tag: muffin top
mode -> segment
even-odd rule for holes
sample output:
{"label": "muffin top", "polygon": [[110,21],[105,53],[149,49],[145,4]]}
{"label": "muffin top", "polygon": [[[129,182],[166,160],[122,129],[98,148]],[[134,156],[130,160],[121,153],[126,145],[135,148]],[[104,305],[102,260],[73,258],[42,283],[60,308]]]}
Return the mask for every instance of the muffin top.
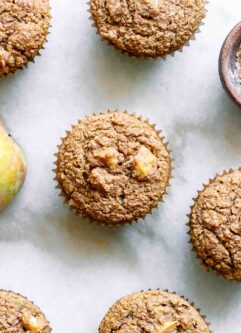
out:
{"label": "muffin top", "polygon": [[170,161],[169,152],[156,131],[147,123],[120,111],[105,114],[95,115],[79,122],[63,141],[58,153],[57,170],[57,179],[69,205],[85,216],[97,221],[109,224],[120,224],[129,222],[145,216],[158,202],[165,192],[170,176]]}
{"label": "muffin top", "polygon": [[32,333],[34,332],[39,333],[50,333],[51,329],[45,317],[39,308],[25,298],[21,296],[9,291],[5,291],[1,290],[0,293],[0,333],[25,333],[27,332]]}
{"label": "muffin top", "polygon": [[99,328],[99,333],[110,333],[114,332],[119,333],[140,333],[144,332],[159,333],[210,333],[209,328],[197,310],[185,300],[175,294],[170,294],[170,293],[157,290],[158,291],[150,291],[138,292],[122,298],[113,305],[102,321]]}
{"label": "muffin top", "polygon": [[191,38],[205,16],[205,6],[206,0],[130,0],[126,1],[118,0],[90,0],[91,15],[95,22],[100,35],[120,49],[138,57],[162,57],[180,48]]}
{"label": "muffin top", "polygon": [[197,253],[199,258],[203,260],[205,266],[213,268],[227,278],[241,281],[241,169],[237,171],[231,171],[227,174],[221,176],[217,176],[199,195],[192,210],[190,226],[193,246]]}
{"label": "muffin top", "polygon": [[34,58],[36,56],[46,40],[49,25],[50,15],[49,0],[1,0],[0,3],[0,76],[6,75],[9,73],[14,73],[17,69],[21,68]]}

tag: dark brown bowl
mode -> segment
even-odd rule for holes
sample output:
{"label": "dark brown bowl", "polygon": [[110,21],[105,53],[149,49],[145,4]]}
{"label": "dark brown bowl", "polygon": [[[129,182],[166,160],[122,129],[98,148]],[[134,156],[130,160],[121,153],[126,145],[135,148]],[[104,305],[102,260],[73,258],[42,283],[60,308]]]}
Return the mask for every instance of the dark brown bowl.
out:
{"label": "dark brown bowl", "polygon": [[236,55],[241,43],[241,22],[234,27],[225,40],[220,53],[219,62],[219,73],[222,84],[224,88],[227,93],[236,104],[241,108],[241,80],[238,73],[236,66]]}

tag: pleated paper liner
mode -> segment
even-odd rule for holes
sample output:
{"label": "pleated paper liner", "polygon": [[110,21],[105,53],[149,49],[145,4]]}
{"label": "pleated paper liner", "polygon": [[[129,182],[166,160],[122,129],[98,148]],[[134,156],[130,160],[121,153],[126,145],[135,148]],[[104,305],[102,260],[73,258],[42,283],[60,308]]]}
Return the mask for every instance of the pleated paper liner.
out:
{"label": "pleated paper liner", "polygon": [[[143,120],[141,116],[138,116],[134,113],[131,114],[126,111],[122,112],[125,113],[145,123],[156,132],[162,143],[166,149],[169,155],[169,170],[168,181],[166,185],[165,190],[163,194],[158,201],[156,205],[151,208],[146,214],[146,215],[137,219],[134,219],[131,221],[116,223],[106,222],[95,220],[91,217],[81,212],[77,208],[69,206],[68,199],[63,190],[59,184],[57,178],[57,171],[58,153],[55,154],[56,161],[54,163],[56,167],[53,171],[55,174],[54,182],[55,180],[57,182],[56,189],[60,190],[59,196],[64,197],[64,203],[68,205],[75,213],[75,214],[80,216],[84,219],[90,223],[94,223],[96,225],[104,227],[112,228],[121,227],[125,225],[130,225],[134,223],[140,222],[145,220],[147,216],[151,215],[154,209],[158,209],[158,205],[164,201],[164,197],[168,194],[167,190],[170,186],[170,181],[173,177],[173,163],[174,159],[172,157],[172,153],[168,146],[169,146],[169,143],[165,141],[165,137],[161,135],[163,133],[159,130],[156,130],[156,124],[150,124],[148,119]],[[61,144],[57,146],[59,150],[70,131],[66,131],[66,137],[61,138]],[[117,109],[113,111],[108,109],[108,113],[121,112]],[[94,113],[90,116],[85,116],[85,119],[87,119],[98,114]],[[100,113],[97,115],[103,115],[107,113]],[[75,128],[75,124],[70,127]],[[82,121],[78,120],[78,123]]]}
{"label": "pleated paper liner", "polygon": [[123,54],[127,54],[128,56],[133,58],[145,60],[150,59],[156,61],[159,59],[165,60],[169,56],[174,57],[176,53],[176,52],[183,53],[184,48],[190,46],[190,42],[196,40],[196,35],[200,33],[201,33],[201,26],[205,25],[205,21],[207,13],[208,12],[207,7],[209,3],[209,0],[205,0],[205,8],[204,10],[205,16],[200,23],[196,31],[194,31],[191,37],[183,44],[177,49],[173,51],[162,56],[143,56],[145,55],[140,56],[132,54],[129,52],[120,48],[119,48],[113,43],[109,40],[101,36],[101,35],[95,21],[92,16],[90,8],[91,4],[90,5],[91,1],[87,2],[89,16],[89,20],[92,21],[92,27],[94,27],[96,31],[96,34],[99,35],[102,41],[107,43],[107,45],[113,47],[117,50]]}
{"label": "pleated paper liner", "polygon": [[[178,297],[179,297],[185,301],[192,307],[196,310],[199,315],[203,320],[207,327],[209,331],[209,333],[213,333],[212,329],[211,328],[211,323],[206,320],[207,316],[203,314],[200,308],[196,307],[196,306],[194,302],[190,302],[189,299],[182,295],[183,296],[178,295],[175,291],[170,292],[168,289],[162,290],[158,288],[157,289],[153,289],[149,288],[148,290],[140,290],[139,292],[135,292],[128,295],[122,297],[117,300],[109,309],[102,320],[101,323],[109,313],[110,310],[120,301],[124,298],[129,296],[130,297],[138,293],[153,292],[158,291],[166,293],[170,295],[174,295]],[[168,329],[167,332],[169,332]],[[99,331],[100,333],[100,330]]]}
{"label": "pleated paper liner", "polygon": [[[46,321],[47,327],[46,325],[44,329],[43,327],[44,333],[46,331],[46,327],[50,328],[49,329],[49,332],[52,332],[52,327],[51,329],[50,324],[44,313],[43,313],[41,308],[38,306],[32,301],[31,301],[26,297],[18,293],[14,292],[10,290],[6,290],[0,289],[0,292],[9,293],[13,295],[18,296],[25,300],[30,304],[37,308],[39,311],[43,316]],[[28,332],[30,332],[29,330]],[[15,333],[15,330],[14,331]]]}
{"label": "pleated paper liner", "polygon": [[34,58],[29,59],[26,63],[19,67],[17,67],[13,70],[8,72],[9,73],[5,73],[1,75],[0,74],[0,79],[5,77],[5,78],[11,75],[15,75],[19,70],[23,70],[26,68],[28,68],[28,64],[31,63],[35,63],[35,60],[36,58],[41,56],[41,55],[40,51],[45,49],[45,46],[48,42],[47,36],[51,33],[50,30],[52,27],[51,23],[50,22],[52,18],[51,14],[51,10],[52,10],[51,6],[49,4],[49,10],[48,25],[48,29],[41,47],[38,51],[33,57]]}
{"label": "pleated paper liner", "polygon": [[222,273],[222,272],[217,270],[213,267],[207,264],[204,259],[199,256],[198,251],[196,251],[195,247],[192,241],[192,233],[191,235],[192,229],[191,222],[193,209],[200,196],[210,185],[216,181],[217,177],[221,177],[236,171],[241,171],[241,168],[240,168],[236,170],[232,169],[227,170],[229,171],[224,170],[223,172],[219,174],[217,173],[214,178],[210,178],[208,183],[207,184],[203,184],[203,186],[202,190],[198,190],[196,198],[192,198],[193,202],[194,202],[192,206],[190,206],[190,212],[187,216],[189,220],[187,224],[186,225],[188,228],[187,236],[188,234],[189,239],[188,243],[191,244],[192,250],[196,255],[196,259],[200,262],[202,268],[207,272],[211,272],[215,273],[217,277],[219,277],[223,278],[228,281],[232,282],[236,282],[240,283],[241,281],[229,278],[223,274]]}

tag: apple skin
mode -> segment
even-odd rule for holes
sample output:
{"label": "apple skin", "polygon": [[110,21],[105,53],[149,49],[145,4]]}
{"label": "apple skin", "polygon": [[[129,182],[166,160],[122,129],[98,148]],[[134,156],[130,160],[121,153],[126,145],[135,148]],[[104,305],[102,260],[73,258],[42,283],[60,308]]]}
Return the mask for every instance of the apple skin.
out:
{"label": "apple skin", "polygon": [[8,134],[4,128],[2,123],[0,121],[0,213],[7,207],[17,194],[24,182],[26,174],[26,161],[22,150]]}

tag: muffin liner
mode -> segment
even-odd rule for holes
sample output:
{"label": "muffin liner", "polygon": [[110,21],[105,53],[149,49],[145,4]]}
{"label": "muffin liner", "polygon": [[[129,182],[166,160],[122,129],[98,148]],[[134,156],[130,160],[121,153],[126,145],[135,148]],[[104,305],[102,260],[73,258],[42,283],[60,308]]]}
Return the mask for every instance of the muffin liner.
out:
{"label": "muffin liner", "polygon": [[206,0],[205,9],[205,16],[201,22],[200,22],[199,26],[196,31],[194,31],[192,36],[188,39],[186,43],[185,43],[178,49],[166,54],[162,56],[139,56],[132,54],[127,51],[123,50],[119,48],[108,40],[101,36],[98,29],[94,19],[92,17],[90,9],[90,1],[87,2],[88,9],[87,11],[89,14],[89,20],[92,21],[92,27],[94,27],[96,31],[96,34],[100,36],[101,40],[106,43],[107,43],[108,46],[112,47],[117,50],[123,54],[127,54],[129,57],[138,59],[146,60],[151,59],[154,61],[161,60],[159,59],[165,60],[169,56],[174,57],[177,52],[182,53],[185,47],[189,47],[190,46],[190,42],[196,40],[196,35],[200,33],[201,33],[201,26],[205,26],[205,21],[207,14],[208,10],[207,7],[209,3],[209,0]]}
{"label": "muffin liner", "polygon": [[[169,142],[165,141],[165,137],[161,135],[163,134],[161,130],[156,130],[156,124],[150,124],[149,119],[143,119],[142,116],[138,116],[134,113],[129,113],[125,110],[123,112],[139,120],[144,122],[148,125],[155,131],[165,147],[169,155],[169,164],[170,168],[169,175],[169,179],[164,192],[162,196],[158,201],[156,205],[152,208],[150,210],[144,217],[127,222],[112,224],[114,223],[106,223],[95,220],[88,216],[84,214],[79,212],[76,208],[70,206],[64,193],[58,182],[57,177],[57,170],[58,152],[54,154],[55,159],[54,165],[57,167],[52,170],[55,174],[54,181],[58,183],[55,187],[59,192],[59,196],[64,198],[64,203],[68,205],[70,209],[74,211],[76,215],[81,217],[90,223],[95,225],[114,229],[118,227],[122,227],[126,225],[140,222],[145,220],[147,216],[151,215],[154,210],[157,209],[160,203],[164,202],[164,198],[168,193],[168,188],[171,186],[170,181],[173,177],[173,172],[174,168],[173,165],[174,159],[172,156],[172,152],[169,148]],[[61,144],[57,146],[59,152],[60,148],[65,139],[71,131],[66,130],[66,136],[61,138]],[[90,116],[86,116],[83,118],[87,119],[93,116],[106,114],[106,112],[102,112],[100,113],[94,113]],[[118,112],[120,110],[117,109],[113,111],[108,109],[108,113]],[[71,125],[72,129],[76,125]],[[78,123],[82,120],[78,119]]]}
{"label": "muffin liner", "polygon": [[1,76],[0,75],[0,79],[3,78],[5,78],[11,75],[13,76],[17,75],[16,74],[19,70],[23,70],[28,68],[28,64],[31,63],[35,63],[35,59],[42,56],[40,52],[41,50],[45,50],[45,45],[47,45],[48,41],[47,36],[51,34],[50,28],[51,29],[52,27],[51,23],[50,23],[52,18],[51,14],[52,8],[53,7],[49,6],[49,20],[48,31],[46,35],[43,43],[41,48],[39,49],[37,53],[32,59],[28,60],[29,61],[25,64],[21,66],[23,67],[16,68],[14,72],[12,72],[6,73]]}
{"label": "muffin liner", "polygon": [[[180,295],[174,291],[170,291],[167,289],[163,290],[159,288],[155,289],[150,288],[146,290],[141,290],[138,292],[153,291],[162,291],[168,293],[172,295],[174,295],[178,296],[187,302],[198,312],[200,316],[204,321],[207,326],[208,326],[209,332],[210,333],[214,333],[212,329],[211,328],[211,323],[206,321],[207,315],[205,315],[203,314],[201,309],[197,307],[196,306],[194,302],[190,302],[188,298],[187,299],[184,295]],[[110,307],[108,311],[112,308],[113,305],[121,299],[120,297],[111,307]],[[106,315],[108,313],[107,311]],[[126,296],[128,296],[127,294]]]}
{"label": "muffin liner", "polygon": [[41,308],[32,301],[30,301],[27,297],[22,295],[19,293],[13,292],[12,290],[8,290],[0,289],[0,291],[7,292],[17,296],[19,296],[26,300],[34,306],[38,308],[45,318],[49,327],[51,332],[52,332],[52,329],[48,320],[45,314],[43,313]]}
{"label": "muffin liner", "polygon": [[[240,283],[241,281],[239,281],[232,279],[227,278],[214,268],[206,264],[204,260],[200,257],[199,256],[197,252],[194,248],[192,241],[191,232],[191,221],[192,211],[200,195],[204,191],[215,181],[217,177],[221,177],[237,170],[231,168],[229,170],[225,170],[221,173],[216,173],[216,174],[213,178],[209,178],[209,180],[207,184],[202,184],[203,188],[202,189],[197,191],[197,196],[194,198],[192,198],[193,203],[194,204],[190,206],[190,213],[185,216],[187,216],[189,220],[186,224],[188,228],[187,234],[189,238],[188,243],[189,244],[191,244],[191,251],[195,253],[196,255],[196,260],[198,260],[202,268],[207,272],[211,272],[215,273],[217,277],[221,277],[226,280],[232,282],[236,282]],[[241,167],[237,169],[239,171],[241,171]]]}

